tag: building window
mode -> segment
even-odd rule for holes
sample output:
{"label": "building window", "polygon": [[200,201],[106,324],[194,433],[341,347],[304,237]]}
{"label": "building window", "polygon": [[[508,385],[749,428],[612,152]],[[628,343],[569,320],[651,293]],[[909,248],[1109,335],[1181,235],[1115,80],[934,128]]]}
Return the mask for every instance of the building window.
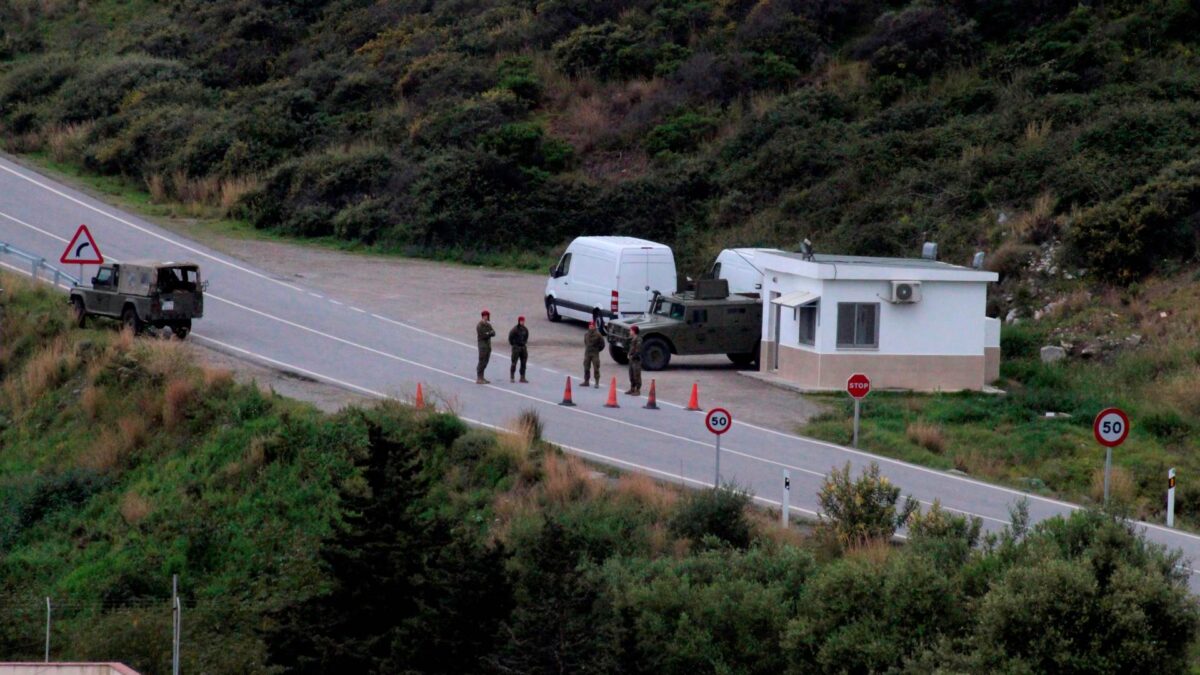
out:
{"label": "building window", "polygon": [[817,326],[818,306],[817,302],[797,307],[798,313],[799,335],[798,340],[800,345],[815,346],[815,341]]}
{"label": "building window", "polygon": [[878,322],[880,305],[876,303],[838,303],[837,335],[837,348],[878,348]]}

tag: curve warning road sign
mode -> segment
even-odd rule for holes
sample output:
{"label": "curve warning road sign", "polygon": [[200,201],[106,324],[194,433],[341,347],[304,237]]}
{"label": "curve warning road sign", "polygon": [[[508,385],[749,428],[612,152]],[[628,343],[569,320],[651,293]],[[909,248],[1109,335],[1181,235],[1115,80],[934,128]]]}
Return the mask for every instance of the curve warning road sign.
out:
{"label": "curve warning road sign", "polygon": [[86,225],[81,225],[68,244],[59,261],[65,264],[103,264],[104,259],[95,241]]}

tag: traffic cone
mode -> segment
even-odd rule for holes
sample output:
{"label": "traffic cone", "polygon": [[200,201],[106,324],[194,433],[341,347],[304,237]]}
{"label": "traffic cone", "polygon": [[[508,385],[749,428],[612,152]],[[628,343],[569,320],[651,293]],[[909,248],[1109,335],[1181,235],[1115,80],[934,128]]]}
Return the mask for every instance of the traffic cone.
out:
{"label": "traffic cone", "polygon": [[614,376],[611,380],[609,392],[607,401],[604,405],[604,407],[611,408],[618,408],[619,406],[617,400],[617,378]]}
{"label": "traffic cone", "polygon": [[418,410],[423,410],[425,407],[425,401],[423,393],[422,384],[418,383],[417,385],[415,401],[415,408]]}
{"label": "traffic cone", "polygon": [[658,409],[656,402],[656,393],[655,380],[652,379],[649,391],[647,403],[644,406],[645,409]]}
{"label": "traffic cone", "polygon": [[694,382],[692,387],[691,394],[686,410],[691,411],[701,411],[698,400],[698,383]]}
{"label": "traffic cone", "polygon": [[573,402],[572,393],[571,378],[567,375],[563,399],[559,405],[563,406],[573,407],[577,405]]}

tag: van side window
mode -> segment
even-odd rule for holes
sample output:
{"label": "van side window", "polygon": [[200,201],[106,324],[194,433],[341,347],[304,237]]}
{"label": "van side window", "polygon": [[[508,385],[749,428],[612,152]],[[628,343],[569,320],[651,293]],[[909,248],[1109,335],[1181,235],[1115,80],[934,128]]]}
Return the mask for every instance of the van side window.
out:
{"label": "van side window", "polygon": [[95,279],[95,285],[111,285],[113,281],[113,270],[110,268],[100,268]]}
{"label": "van side window", "polygon": [[566,253],[560,261],[556,273],[556,277],[568,276],[572,257],[572,253]]}

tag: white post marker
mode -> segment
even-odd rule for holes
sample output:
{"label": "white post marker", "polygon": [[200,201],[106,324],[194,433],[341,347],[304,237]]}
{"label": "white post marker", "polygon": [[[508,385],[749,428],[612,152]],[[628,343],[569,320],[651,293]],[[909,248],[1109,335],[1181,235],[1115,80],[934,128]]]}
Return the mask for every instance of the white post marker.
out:
{"label": "white post marker", "polygon": [[861,400],[869,394],[871,387],[869,378],[865,374],[859,373],[855,373],[848,378],[846,388],[848,393],[854,400],[853,436],[852,447],[857,448],[858,444],[860,420],[860,408]]}
{"label": "white post marker", "polygon": [[1167,507],[1166,523],[1167,527],[1174,527],[1175,485],[1176,479],[1176,472],[1175,468],[1170,468],[1168,476]]}
{"label": "white post marker", "polygon": [[1104,504],[1107,506],[1109,500],[1112,457],[1112,448],[1121,445],[1126,439],[1129,433],[1130,425],[1129,419],[1125,412],[1118,408],[1113,407],[1102,410],[1095,418],[1093,428],[1094,436],[1099,443],[1106,447],[1106,455],[1104,479]]}
{"label": "white post marker", "polygon": [[732,423],[732,418],[729,412],[722,408],[714,408],[707,413],[705,419],[705,424],[708,430],[716,436],[716,452],[714,489],[720,488],[720,440],[721,436],[728,431]]}
{"label": "white post marker", "polygon": [[781,519],[783,527],[787,528],[789,523],[790,501],[790,471],[784,468],[783,473],[783,493]]}

